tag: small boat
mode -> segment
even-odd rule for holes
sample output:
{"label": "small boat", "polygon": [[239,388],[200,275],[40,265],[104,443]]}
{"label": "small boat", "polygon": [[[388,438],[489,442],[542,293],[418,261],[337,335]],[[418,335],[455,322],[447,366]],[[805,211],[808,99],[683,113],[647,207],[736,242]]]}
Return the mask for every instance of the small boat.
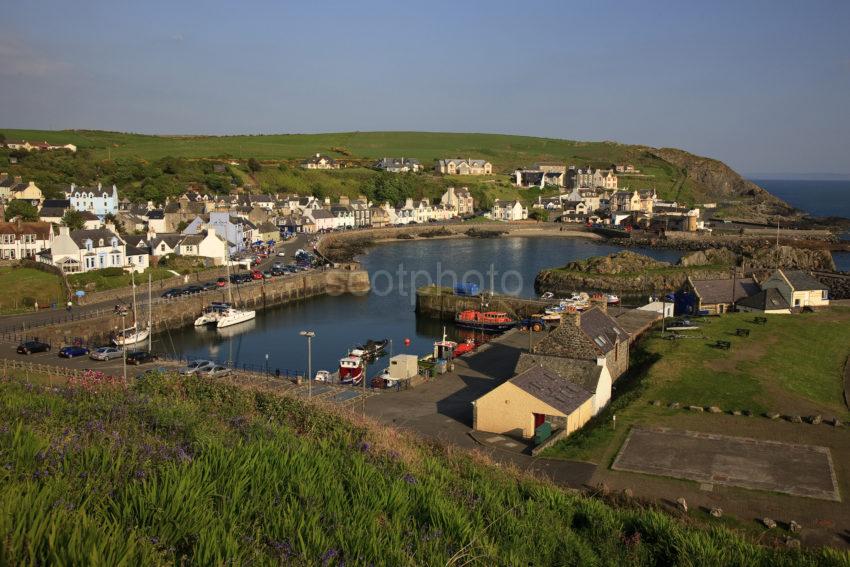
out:
{"label": "small boat", "polygon": [[550,291],[544,293],[539,297],[544,300],[549,300],[554,298],[554,294]]}
{"label": "small boat", "polygon": [[389,339],[377,340],[373,340],[369,339],[364,345],[359,345],[350,352],[355,355],[370,359],[382,356],[389,342]]}
{"label": "small boat", "polygon": [[115,346],[124,346],[138,343],[147,340],[150,335],[150,328],[146,328],[138,329],[134,326],[119,332],[112,341]]}
{"label": "small boat", "polygon": [[216,327],[220,329],[226,327],[255,319],[256,314],[256,310],[246,310],[229,307],[227,309],[223,310],[216,323]]}
{"label": "small boat", "polygon": [[456,342],[448,340],[444,326],[442,339],[434,342],[433,359],[436,360],[440,359],[449,360],[455,356],[455,350],[458,345]]}
{"label": "small boat", "polygon": [[363,359],[361,357],[351,354],[340,359],[339,368],[339,373],[340,383],[344,384],[359,385],[364,378],[365,370]]}
{"label": "small boat", "polygon": [[464,327],[486,331],[497,332],[508,330],[516,326],[516,321],[512,319],[504,312],[482,312],[475,310],[465,310],[457,314],[455,320],[457,326]]}
{"label": "small boat", "polygon": [[201,315],[195,320],[194,325],[196,326],[203,326],[211,324],[217,324],[223,313],[231,307],[230,303],[222,302],[212,302],[208,307],[204,309]]}
{"label": "small boat", "polygon": [[391,378],[389,368],[385,368],[381,373],[375,376],[371,379],[370,384],[373,388],[391,388],[397,386],[399,382],[399,380]]}
{"label": "small boat", "polygon": [[476,342],[472,339],[468,339],[454,348],[454,356],[458,357],[473,351],[477,347]]}
{"label": "small boat", "polygon": [[613,294],[606,294],[605,297],[607,304],[611,305],[615,305],[620,303],[620,299],[617,295]]}
{"label": "small boat", "polygon": [[331,382],[331,373],[326,370],[318,370],[315,375],[314,380],[320,382]]}

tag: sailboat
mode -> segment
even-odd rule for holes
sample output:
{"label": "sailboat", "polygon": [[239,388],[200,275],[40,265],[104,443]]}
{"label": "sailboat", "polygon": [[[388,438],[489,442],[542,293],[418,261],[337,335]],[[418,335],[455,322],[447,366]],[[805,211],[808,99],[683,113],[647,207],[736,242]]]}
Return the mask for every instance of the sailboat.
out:
{"label": "sailboat", "polygon": [[[222,308],[217,314],[216,327],[220,329],[248,321],[253,320],[257,314],[255,310],[238,309],[233,306],[232,290],[233,284],[229,283],[227,287],[228,291],[228,301],[225,308]],[[226,270],[228,283],[230,280],[230,271],[229,244],[226,240],[225,244],[227,252]]]}
{"label": "sailboat", "polygon": [[133,272],[131,274],[131,282],[133,293],[133,326],[122,330],[118,334],[112,341],[116,346],[127,346],[142,342],[148,339],[151,333],[150,310],[153,304],[150,302],[151,286],[151,281],[149,273],[149,300],[148,304],[149,314],[149,320],[147,328],[140,328],[138,318],[136,296],[136,289]]}

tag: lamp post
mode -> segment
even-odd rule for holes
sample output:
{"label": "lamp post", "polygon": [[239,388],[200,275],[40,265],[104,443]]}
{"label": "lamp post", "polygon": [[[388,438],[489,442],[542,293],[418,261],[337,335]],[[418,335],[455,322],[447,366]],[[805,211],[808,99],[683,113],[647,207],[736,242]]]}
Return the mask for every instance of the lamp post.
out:
{"label": "lamp post", "polygon": [[312,398],[312,350],[311,348],[312,338],[316,336],[314,331],[300,331],[300,335],[307,338],[307,371],[308,393],[308,398]]}
{"label": "lamp post", "polygon": [[268,363],[269,359],[269,355],[267,352],[265,355],[265,372],[267,376],[269,373],[269,365]]}
{"label": "lamp post", "polygon": [[127,382],[126,348],[126,337],[124,333],[126,329],[125,320],[125,315],[123,310],[121,315],[122,321],[122,329],[121,333],[122,339],[121,343],[122,353],[123,379],[125,386]]}

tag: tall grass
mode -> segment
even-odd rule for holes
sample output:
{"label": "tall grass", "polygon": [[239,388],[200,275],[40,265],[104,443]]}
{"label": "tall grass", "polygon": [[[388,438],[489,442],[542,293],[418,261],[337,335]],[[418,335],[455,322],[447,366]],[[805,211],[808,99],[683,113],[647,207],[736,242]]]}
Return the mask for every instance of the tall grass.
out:
{"label": "tall grass", "polygon": [[27,385],[13,380],[0,384],[0,564],[131,565],[143,564],[276,565],[837,565],[849,560],[846,554],[823,551],[777,550],[756,545],[727,530],[690,528],[659,511],[617,508],[483,463],[472,456],[421,443],[290,399],[188,377],[156,376],[127,388],[102,388],[97,392]]}

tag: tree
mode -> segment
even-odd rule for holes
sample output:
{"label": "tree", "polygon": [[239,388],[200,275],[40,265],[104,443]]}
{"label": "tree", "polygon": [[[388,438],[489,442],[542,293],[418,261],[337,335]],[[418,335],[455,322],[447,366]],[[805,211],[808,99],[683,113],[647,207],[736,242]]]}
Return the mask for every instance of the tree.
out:
{"label": "tree", "polygon": [[529,219],[533,219],[539,222],[545,222],[549,220],[549,212],[544,210],[534,209],[529,214]]}
{"label": "tree", "polygon": [[79,230],[83,229],[85,225],[85,221],[82,214],[78,211],[69,208],[62,217],[62,223],[71,230]]}
{"label": "tree", "polygon": [[38,212],[37,208],[27,201],[17,199],[12,201],[5,207],[5,215],[7,219],[19,217],[24,221],[34,221],[38,220]]}
{"label": "tree", "polygon": [[252,157],[248,159],[247,166],[251,172],[256,172],[261,171],[262,167],[259,161],[256,158]]}

